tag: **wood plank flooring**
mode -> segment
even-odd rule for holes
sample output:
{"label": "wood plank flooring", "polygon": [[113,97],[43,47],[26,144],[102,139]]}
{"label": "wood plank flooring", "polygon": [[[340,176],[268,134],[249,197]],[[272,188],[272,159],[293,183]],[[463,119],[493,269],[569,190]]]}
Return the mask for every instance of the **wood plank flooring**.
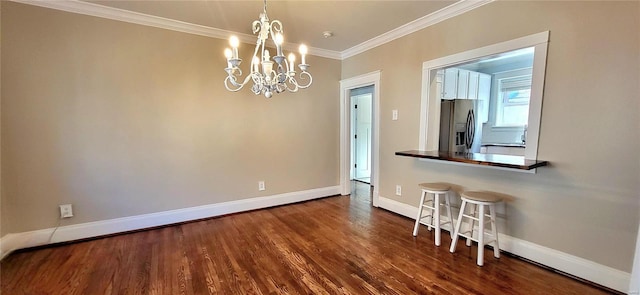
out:
{"label": "wood plank flooring", "polygon": [[352,196],[332,197],[296,204],[232,215],[173,226],[41,249],[14,253],[0,263],[1,294],[334,294],[607,294],[607,292],[506,255],[494,260],[490,250],[486,250],[484,267],[475,266],[475,247],[468,248],[461,242],[455,254],[448,253],[449,236],[443,232],[443,247],[434,247],[433,234],[423,227],[417,239],[412,236],[413,220],[371,206],[368,187],[360,184]]}

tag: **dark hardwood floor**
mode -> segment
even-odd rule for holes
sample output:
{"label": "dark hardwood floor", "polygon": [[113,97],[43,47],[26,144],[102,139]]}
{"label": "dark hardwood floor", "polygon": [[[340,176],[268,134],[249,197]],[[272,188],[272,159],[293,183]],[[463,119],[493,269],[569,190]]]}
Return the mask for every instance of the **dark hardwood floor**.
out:
{"label": "dark hardwood floor", "polygon": [[602,290],[506,255],[496,260],[488,248],[483,268],[475,265],[475,247],[468,248],[461,242],[455,254],[448,253],[449,236],[443,232],[443,247],[434,247],[433,234],[423,227],[417,239],[412,236],[413,220],[371,206],[368,185],[357,184],[352,196],[331,197],[290,205],[238,214],[161,228],[41,249],[13,253],[0,263],[1,294],[314,294],[608,294]]}

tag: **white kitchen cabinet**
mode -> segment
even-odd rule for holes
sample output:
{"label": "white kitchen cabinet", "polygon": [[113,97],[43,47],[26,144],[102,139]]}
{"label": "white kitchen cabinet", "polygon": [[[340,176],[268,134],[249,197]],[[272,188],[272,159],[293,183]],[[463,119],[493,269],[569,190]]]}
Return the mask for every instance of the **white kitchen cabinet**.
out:
{"label": "white kitchen cabinet", "polygon": [[469,75],[470,71],[461,69],[458,70],[457,89],[457,98],[461,98],[466,99],[468,98],[469,86]]}
{"label": "white kitchen cabinet", "polygon": [[458,98],[457,97],[458,73],[458,69],[454,68],[449,68],[444,70],[444,77],[442,91],[442,99],[449,100]]}
{"label": "white kitchen cabinet", "polygon": [[478,99],[478,93],[479,89],[476,85],[478,86],[480,73],[479,72],[475,72],[469,71],[468,78],[468,83],[467,98],[470,99]]}
{"label": "white kitchen cabinet", "polygon": [[444,78],[442,92],[442,99],[446,100],[459,99],[488,99],[490,95],[491,80],[491,76],[487,74],[461,69],[455,68],[447,68],[444,72]]}

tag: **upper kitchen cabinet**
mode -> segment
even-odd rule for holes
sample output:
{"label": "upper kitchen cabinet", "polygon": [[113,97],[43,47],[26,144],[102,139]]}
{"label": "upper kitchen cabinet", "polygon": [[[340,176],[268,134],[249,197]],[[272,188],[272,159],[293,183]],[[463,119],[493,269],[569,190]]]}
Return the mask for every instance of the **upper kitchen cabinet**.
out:
{"label": "upper kitchen cabinet", "polygon": [[486,74],[463,69],[453,68],[448,68],[444,70],[442,91],[442,99],[446,100],[459,99],[488,99],[490,95],[491,79],[491,75]]}

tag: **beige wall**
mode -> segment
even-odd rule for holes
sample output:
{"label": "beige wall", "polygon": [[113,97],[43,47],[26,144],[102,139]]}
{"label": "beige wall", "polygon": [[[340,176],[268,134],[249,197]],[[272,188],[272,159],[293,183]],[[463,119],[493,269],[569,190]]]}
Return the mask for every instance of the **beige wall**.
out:
{"label": "beige wall", "polygon": [[[345,60],[342,67],[342,79],[381,69],[380,195],[415,206],[419,200],[417,183],[427,181],[447,181],[459,184],[468,189],[489,189],[513,195],[515,199],[507,205],[507,227],[500,230],[512,236],[591,260],[630,273],[639,218],[640,165],[637,154],[640,149],[638,88],[640,61],[640,2],[568,2],[546,1],[522,2],[498,1]],[[538,158],[551,161],[551,167],[539,169],[536,175],[508,172],[479,167],[466,167],[420,161],[410,158],[394,156],[395,151],[418,148],[421,83],[421,66],[424,61],[548,30],[550,38]],[[403,197],[396,197],[393,192],[396,184],[403,185]],[[391,109],[399,109],[399,121],[391,121]]]}
{"label": "beige wall", "polygon": [[[223,86],[225,61],[222,50],[228,46],[225,40],[204,37],[3,1],[2,6],[2,134],[3,217],[8,217],[9,223],[3,223],[2,234],[54,227],[58,220],[58,204],[73,203],[75,218],[63,221],[63,225],[86,222],[338,185],[339,89],[340,61],[309,56],[315,80],[313,86],[296,94],[280,94],[270,100],[252,94],[249,90],[230,94]],[[266,180],[267,191],[257,192],[258,180]],[[249,56],[250,44],[243,44],[244,56]]]}

